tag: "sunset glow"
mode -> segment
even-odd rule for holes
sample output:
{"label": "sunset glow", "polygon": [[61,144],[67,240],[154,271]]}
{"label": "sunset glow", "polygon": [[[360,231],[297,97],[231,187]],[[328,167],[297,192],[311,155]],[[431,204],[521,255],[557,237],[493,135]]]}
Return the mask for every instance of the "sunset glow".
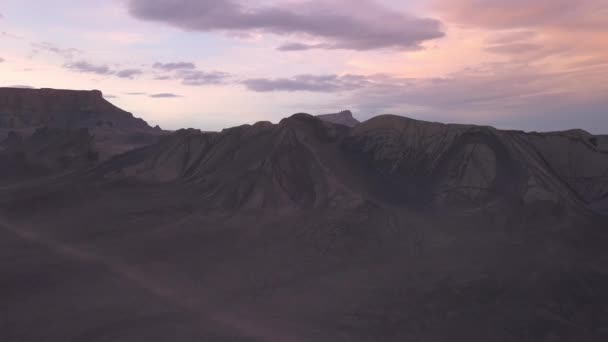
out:
{"label": "sunset glow", "polygon": [[402,1],[386,0],[334,1],[312,0],[220,1],[170,0],[59,0],[46,7],[38,1],[5,0],[0,8],[0,86],[19,86],[101,90],[109,101],[169,130],[186,126],[212,130],[264,120],[276,121],[295,112],[322,114],[350,108],[361,121],[385,112],[427,120],[473,123],[525,130],[550,130],[581,128],[596,133],[608,133],[608,2],[601,0],[538,0],[430,0]]}

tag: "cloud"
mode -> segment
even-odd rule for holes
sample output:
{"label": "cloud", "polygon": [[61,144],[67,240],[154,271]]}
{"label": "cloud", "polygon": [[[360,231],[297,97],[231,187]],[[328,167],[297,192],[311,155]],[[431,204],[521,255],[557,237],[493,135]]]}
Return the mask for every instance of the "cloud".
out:
{"label": "cloud", "polygon": [[487,51],[495,53],[504,54],[524,54],[533,51],[543,50],[543,46],[538,44],[528,43],[511,43],[509,44],[500,44],[491,46],[486,48]]}
{"label": "cloud", "polygon": [[495,54],[502,55],[506,55],[510,57],[515,61],[539,61],[546,57],[553,56],[571,54],[579,52],[577,48],[569,44],[561,44],[554,42],[551,44],[543,40],[539,33],[534,31],[512,31],[508,30],[504,33],[500,31],[496,34],[490,36],[486,43],[485,51]]}
{"label": "cloud", "polygon": [[463,70],[443,78],[404,78],[388,76],[368,76],[368,85],[351,93],[348,102],[360,112],[375,113],[389,112],[413,115],[439,121],[474,122],[524,129],[565,129],[578,127],[597,132],[608,131],[608,116],[605,111],[608,106],[608,101],[605,97],[608,87],[604,81],[608,73],[608,64],[593,71],[584,70],[545,71],[525,64],[517,65],[507,62],[490,64]]}
{"label": "cloud", "polygon": [[519,0],[435,0],[439,15],[448,22],[484,30],[489,37],[485,51],[495,54],[503,55],[515,63],[530,63],[536,65],[538,69],[548,68],[549,63],[556,65],[566,65],[586,60],[608,59],[608,40],[605,35],[608,30],[608,2],[604,0],[539,0],[535,1]]}
{"label": "cloud", "polygon": [[158,63],[153,64],[153,68],[158,69],[165,71],[186,70],[191,70],[196,69],[196,67],[194,63],[188,62],[182,62],[164,63],[156,62]]}
{"label": "cloud", "polygon": [[176,94],[170,93],[160,93],[158,94],[153,94],[148,96],[151,98],[178,98],[183,96],[181,96]]}
{"label": "cloud", "polygon": [[137,96],[143,95],[147,95],[147,93],[141,92],[129,92],[125,93],[126,95]]}
{"label": "cloud", "polygon": [[116,76],[120,78],[126,78],[131,79],[136,76],[143,74],[143,71],[139,69],[126,69],[116,72]]}
{"label": "cloud", "polygon": [[0,63],[6,62],[5,61],[5,59],[1,57],[0,58]]}
{"label": "cloud", "polygon": [[251,2],[231,0],[129,0],[128,5],[129,14],[143,20],[160,22],[189,31],[219,31],[234,34],[246,34],[253,31],[278,35],[296,37],[306,42],[292,43],[282,46],[281,50],[292,50],[297,46],[300,50],[309,48],[364,50],[387,48],[405,50],[420,49],[423,42],[443,37],[441,22],[435,19],[417,17],[390,9],[372,0],[360,0],[355,3],[345,0],[326,1],[314,0],[257,5]]}
{"label": "cloud", "polygon": [[109,76],[112,75],[121,78],[127,79],[131,79],[135,77],[144,73],[141,69],[131,69],[113,70],[108,66],[104,64],[96,64],[90,63],[86,61],[78,61],[74,62],[71,62],[64,64],[64,68],[72,71],[84,73],[90,73],[100,75],[105,75]]}
{"label": "cloud", "polygon": [[519,43],[523,41],[528,41],[537,37],[538,33],[534,31],[526,30],[522,30],[524,31],[518,30],[520,31],[509,31],[505,33],[500,33],[488,39],[488,44],[506,44]]}
{"label": "cloud", "polygon": [[468,25],[494,29],[534,28],[543,27],[564,28],[578,30],[603,30],[608,28],[608,3],[604,0],[537,0],[533,1],[523,0],[439,0],[436,7],[443,13],[446,18]]}
{"label": "cloud", "polygon": [[355,75],[347,75],[343,76],[333,75],[300,75],[290,78],[278,78],[274,79],[262,78],[248,79],[241,82],[250,90],[257,92],[285,91],[290,92],[302,91],[315,92],[333,92],[348,91],[358,89],[364,87],[369,81],[366,77]]}
{"label": "cloud", "polygon": [[81,54],[82,52],[81,50],[74,48],[64,48],[60,47],[48,42],[39,42],[35,43],[30,43],[33,49],[32,54],[36,54],[40,51],[44,51],[52,53],[58,55],[63,58],[67,60],[71,60],[77,55]]}
{"label": "cloud", "polygon": [[215,71],[209,72],[200,71],[195,71],[181,72],[178,77],[182,79],[182,84],[187,85],[193,86],[214,85],[224,84],[226,80],[232,76],[228,73]]}
{"label": "cloud", "polygon": [[84,61],[76,61],[78,62],[68,63],[64,65],[65,68],[73,71],[85,73],[92,73],[100,75],[110,75],[114,74],[114,71],[110,69],[107,65],[97,65]]}
{"label": "cloud", "polygon": [[27,85],[10,85],[9,88],[13,88],[28,89],[35,89],[37,88]]}
{"label": "cloud", "polygon": [[119,97],[114,95],[108,94],[104,94],[103,97],[107,99],[115,99]]}
{"label": "cloud", "polygon": [[282,51],[301,51],[315,49],[332,49],[332,46],[329,44],[320,43],[318,44],[308,44],[293,42],[291,43],[287,43],[280,45],[277,49],[277,50]]}
{"label": "cloud", "polygon": [[1,31],[3,32],[0,32],[0,38],[8,38],[18,40],[22,40],[25,38],[21,36],[19,36],[5,31]]}
{"label": "cloud", "polygon": [[99,75],[114,75],[119,78],[130,79],[143,74],[143,70],[135,68],[130,68],[118,70],[115,70],[104,64],[95,64],[82,60],[73,61],[75,56],[82,54],[81,50],[73,48],[63,48],[48,42],[43,42],[39,43],[30,43],[33,48],[32,55],[36,55],[40,51],[46,51],[57,55],[61,57],[65,60],[64,68],[72,71],[84,73],[91,73]]}
{"label": "cloud", "polygon": [[227,79],[231,77],[229,73],[214,71],[207,71],[197,70],[196,65],[191,62],[180,62],[162,63],[158,62],[153,64],[153,68],[167,73],[163,75],[157,75],[153,78],[156,80],[181,80],[182,84],[192,86],[217,85],[224,84]]}
{"label": "cloud", "polygon": [[608,132],[608,115],[606,115],[608,86],[604,81],[608,75],[608,63],[598,64],[595,69],[542,70],[526,63],[513,63],[507,62],[481,64],[473,68],[467,68],[440,78],[411,78],[392,75],[302,75],[288,78],[268,79],[251,79],[243,81],[243,85],[254,92],[291,92],[300,91],[330,93],[344,92],[338,96],[333,96],[325,105],[329,107],[350,107],[368,117],[377,114],[385,113],[402,114],[435,121],[486,124],[509,128],[533,130],[566,129],[580,127],[597,133]]}

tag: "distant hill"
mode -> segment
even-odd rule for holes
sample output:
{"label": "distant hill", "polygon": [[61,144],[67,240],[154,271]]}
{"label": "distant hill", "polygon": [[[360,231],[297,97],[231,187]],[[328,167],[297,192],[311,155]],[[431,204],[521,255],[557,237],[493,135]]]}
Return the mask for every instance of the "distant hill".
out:
{"label": "distant hill", "polygon": [[347,126],[349,127],[353,127],[360,123],[357,119],[354,118],[352,112],[348,110],[346,110],[338,113],[319,115],[317,117],[324,121]]}

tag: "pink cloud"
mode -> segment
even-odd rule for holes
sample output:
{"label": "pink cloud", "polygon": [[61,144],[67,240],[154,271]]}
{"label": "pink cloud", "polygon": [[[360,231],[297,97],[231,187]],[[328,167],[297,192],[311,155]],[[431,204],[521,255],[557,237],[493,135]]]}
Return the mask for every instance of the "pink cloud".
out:
{"label": "pink cloud", "polygon": [[604,30],[608,28],[608,3],[604,0],[537,0],[533,1],[525,0],[437,0],[436,6],[443,16],[449,20],[472,26],[495,29],[534,28],[538,27],[583,30]]}
{"label": "pink cloud", "polygon": [[571,64],[576,60],[580,64],[582,60],[608,58],[607,38],[608,26],[608,2],[604,0],[537,0],[533,1],[523,0],[436,0],[435,5],[441,18],[448,23],[489,31],[491,39],[487,41],[486,51],[498,55],[506,56],[515,62],[523,62],[536,63],[545,62],[549,59],[562,65]]}

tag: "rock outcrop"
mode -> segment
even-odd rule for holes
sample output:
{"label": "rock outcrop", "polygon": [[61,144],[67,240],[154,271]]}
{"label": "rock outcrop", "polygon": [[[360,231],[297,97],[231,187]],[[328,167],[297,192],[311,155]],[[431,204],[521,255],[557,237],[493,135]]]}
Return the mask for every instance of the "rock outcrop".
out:
{"label": "rock outcrop", "polygon": [[361,123],[356,119],[354,118],[352,113],[349,109],[338,113],[319,115],[317,117],[324,121],[336,124],[344,125],[349,127],[353,127]]}

